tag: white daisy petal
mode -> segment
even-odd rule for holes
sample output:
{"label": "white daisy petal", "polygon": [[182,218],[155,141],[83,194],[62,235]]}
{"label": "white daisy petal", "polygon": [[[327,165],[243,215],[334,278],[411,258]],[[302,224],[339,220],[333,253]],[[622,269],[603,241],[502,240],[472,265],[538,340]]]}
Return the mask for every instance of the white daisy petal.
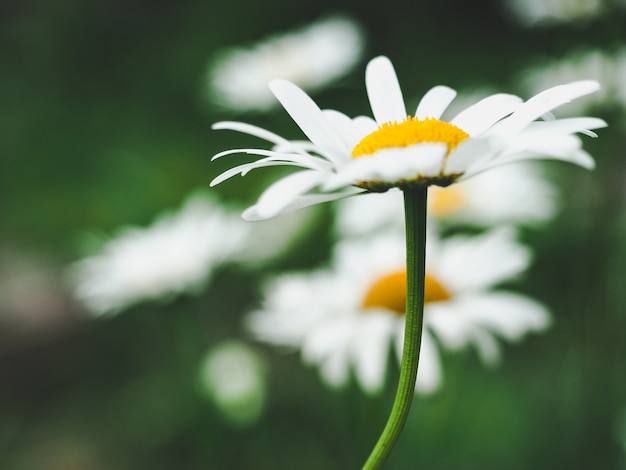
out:
{"label": "white daisy petal", "polygon": [[526,334],[530,332],[541,332],[550,326],[551,321],[550,316],[545,307],[531,299],[516,294],[501,292],[491,292],[487,294],[461,297],[451,310],[447,311],[441,308],[430,316],[428,325],[434,331],[441,342],[449,349],[456,350],[467,347],[471,344],[475,346],[483,363],[488,366],[497,364],[501,358],[499,346],[494,335],[510,341],[518,341]]}
{"label": "white daisy petal", "polygon": [[352,119],[355,125],[359,130],[361,134],[361,138],[375,131],[378,127],[377,122],[371,118],[367,116],[358,116]]}
{"label": "white daisy petal", "polygon": [[426,328],[423,332],[418,368],[418,373],[416,383],[416,392],[423,394],[432,394],[440,388],[442,381],[442,369],[439,352],[433,339],[429,331]]}
{"label": "white daisy petal", "polygon": [[225,156],[236,154],[245,154],[263,156],[272,157],[277,160],[300,162],[301,163],[305,161],[310,162],[311,166],[319,165],[324,163],[321,158],[304,153],[297,153],[290,150],[300,150],[290,142],[286,142],[285,146],[289,146],[289,151],[281,151],[260,149],[248,148],[233,149],[220,152],[212,157],[212,161]]}
{"label": "white daisy petal", "polygon": [[439,341],[443,347],[452,351],[457,351],[465,346],[469,343],[472,336],[472,327],[465,318],[458,315],[459,305],[463,305],[460,300],[455,300],[449,303],[434,303],[425,307],[425,324]]}
{"label": "white daisy petal", "polygon": [[533,132],[528,134],[521,134],[511,141],[511,145],[504,154],[495,159],[488,162],[479,170],[482,171],[501,165],[524,160],[545,159],[560,160],[576,164],[587,169],[593,169],[595,166],[595,162],[591,156],[581,149],[581,140],[575,135]]}
{"label": "white daisy petal", "polygon": [[[447,149],[442,144],[421,143],[409,147],[388,149],[380,151],[371,157],[371,161],[376,163],[377,171],[373,171],[373,180],[392,181],[407,178],[412,178],[416,175],[425,176],[434,176],[439,174],[442,168],[445,155]],[[383,161],[387,165],[381,165]]]}
{"label": "white daisy petal", "polygon": [[[310,330],[323,316],[323,309],[312,308],[318,298],[317,292],[323,290],[332,292],[333,285],[329,283],[329,279],[325,272],[309,274],[290,273],[281,275],[273,279],[271,283],[272,294],[263,305],[263,309],[252,312],[246,319],[245,324],[249,332],[256,336],[260,340],[278,345],[282,347],[296,348],[300,345]],[[287,311],[292,311],[294,298],[304,303],[297,317],[292,315],[288,317],[283,314]]]}
{"label": "white daisy petal", "polygon": [[[238,174],[244,176],[253,169],[271,166],[280,166],[288,165],[323,171],[329,169],[325,162],[318,158],[307,155],[289,154],[270,151],[266,151],[262,153],[269,156],[266,158],[234,167],[226,171],[219,175],[211,181],[210,186],[214,186]],[[251,149],[238,149],[237,152],[246,152]]]}
{"label": "white daisy petal", "polygon": [[[583,150],[579,150],[570,154],[560,156],[556,155],[552,156],[551,155],[552,159],[559,160],[575,164],[590,170],[594,169],[596,164],[594,159],[587,152]],[[539,159],[546,158],[539,154],[538,154],[534,156]],[[528,159],[533,159],[532,157]]]}
{"label": "white daisy petal", "polygon": [[319,184],[323,179],[323,175],[315,171],[306,170],[291,174],[280,179],[268,187],[261,195],[256,205],[258,215],[262,218],[269,218],[274,216],[288,205],[290,201],[301,195]]}
{"label": "white daisy petal", "polygon": [[455,90],[446,86],[437,86],[430,89],[422,98],[419,103],[415,113],[415,118],[422,119],[430,118],[439,119],[443,113],[454,99],[457,94]]}
{"label": "white daisy petal", "polygon": [[343,200],[337,204],[336,228],[340,237],[353,237],[372,234],[381,231],[392,230],[396,233],[404,233],[403,193],[398,190],[392,189],[384,193],[373,193],[360,195],[356,197]]}
{"label": "white daisy petal", "polygon": [[543,168],[532,162],[524,162],[515,164],[499,166],[447,189],[461,194],[461,200],[453,208],[446,200],[444,195],[443,203],[437,201],[437,194],[431,191],[429,199],[434,205],[438,204],[442,207],[430,213],[442,220],[450,220],[472,225],[490,225],[534,223],[548,220],[555,214],[558,200],[558,192],[544,176]]}
{"label": "white daisy petal", "polygon": [[324,117],[321,110],[309,96],[297,86],[284,80],[273,80],[269,85],[271,90],[292,118],[310,140],[321,149],[329,154],[346,153],[348,150],[335,131]]}
{"label": "white daisy petal", "polygon": [[495,337],[487,330],[477,328],[473,328],[472,333],[472,342],[474,345],[480,358],[485,366],[494,366],[500,363],[501,359],[501,348]]}
{"label": "white daisy petal", "polygon": [[544,153],[547,155],[560,155],[579,150],[582,146],[581,140],[577,135],[548,132],[541,132],[536,129],[521,133],[514,138],[508,140],[507,144],[507,148],[503,154],[503,158],[513,155],[520,152],[529,152]]}
{"label": "white daisy petal", "polygon": [[395,323],[393,317],[389,316],[387,312],[376,313],[372,312],[367,317],[359,326],[359,330],[353,339],[351,352],[357,378],[365,391],[372,393],[380,390],[384,382],[386,364],[390,343],[390,334]]}
{"label": "white daisy petal", "polygon": [[339,387],[344,385],[347,381],[349,377],[349,356],[347,346],[343,351],[339,351],[331,355],[320,361],[320,373],[323,379],[328,384],[333,387]]}
{"label": "white daisy petal", "polygon": [[216,160],[225,156],[237,154],[246,153],[247,150],[254,150],[252,149],[240,149],[236,148],[238,149],[231,149],[220,152],[212,156],[211,161],[212,161]]}
{"label": "white daisy petal", "polygon": [[[362,133],[354,122],[354,121],[344,114],[334,110],[323,110],[322,112],[328,121],[337,131],[348,149],[354,148],[362,138]],[[349,156],[345,154],[345,160],[349,160]]]}
{"label": "white daisy petal", "polygon": [[[336,387],[345,384],[348,378],[349,367],[350,363],[349,348],[349,342],[351,326],[351,321],[343,321],[325,325],[322,327],[312,331],[306,336],[302,346],[302,355],[305,362],[313,364],[320,363],[320,371],[323,378],[329,385]],[[338,348],[337,349],[337,345],[342,345]]]}
{"label": "white daisy petal", "polygon": [[417,144],[409,147],[382,150],[373,155],[356,158],[334,175],[330,176],[322,186],[323,190],[332,190],[348,184],[356,184],[360,181],[395,181],[414,178],[419,175],[432,176],[439,174],[441,170],[447,149],[443,144]]}
{"label": "white daisy petal", "polygon": [[437,257],[437,276],[446,279],[448,286],[458,292],[462,292],[482,289],[514,277],[526,269],[530,262],[531,256],[529,250],[523,246],[516,243],[514,231],[508,228],[492,230],[480,236],[469,237],[465,236],[455,236],[443,241],[438,254],[431,255]]}
{"label": "white daisy petal", "polygon": [[492,128],[490,132],[500,135],[511,135],[521,131],[530,123],[544,114],[574,99],[592,93],[600,89],[598,82],[590,80],[585,80],[557,86],[544,91],[536,95],[524,103],[509,117]]}
{"label": "white daisy petal", "polygon": [[280,153],[288,153],[286,154],[294,153],[302,155],[306,155],[325,160],[331,163],[332,159],[327,157],[325,153],[318,147],[310,141],[292,140],[291,141],[273,146],[272,151]]}
{"label": "white daisy petal", "polygon": [[212,130],[231,130],[257,137],[275,144],[287,143],[288,141],[282,137],[268,130],[249,124],[241,122],[223,121],[212,124]]}
{"label": "white daisy petal", "polygon": [[[364,192],[365,191],[357,188],[352,188],[340,193],[322,194],[312,194],[296,197],[284,207],[280,210],[280,214],[288,213],[297,210],[322,203],[351,197]],[[248,222],[264,220],[268,218],[263,211],[259,211],[258,204],[252,206],[242,213],[242,218]]]}
{"label": "white daisy petal", "polygon": [[478,135],[484,132],[501,119],[515,111],[522,103],[522,99],[514,95],[506,94],[497,94],[485,98],[461,112],[449,122],[454,125],[462,129],[472,136]]}
{"label": "white daisy petal", "polygon": [[[491,162],[480,170],[483,171],[490,170],[501,165],[513,163],[526,160],[545,160],[547,159],[561,161],[575,164],[584,168],[591,170],[595,168],[595,161],[588,153],[581,149],[562,154],[556,153],[549,155],[544,151],[540,152],[520,152],[495,161]],[[479,172],[468,175],[469,176],[473,176]]]}
{"label": "white daisy petal", "polygon": [[539,332],[546,330],[551,325],[551,319],[546,307],[533,300],[514,293],[504,292],[493,292],[488,295],[466,299],[463,306],[463,315],[475,325],[479,325],[489,331],[510,341],[518,341],[527,333],[532,331]]}
{"label": "white daisy petal", "polygon": [[590,131],[590,129],[596,129],[606,127],[607,123],[602,119],[590,117],[582,117],[578,118],[561,119],[548,122],[532,122],[526,129],[527,132],[537,131],[544,132],[567,133],[567,134],[579,132],[594,138],[599,136],[595,133]]}
{"label": "white daisy petal", "polygon": [[378,124],[390,122],[399,122],[407,118],[407,114],[400,86],[393,66],[388,58],[383,56],[380,56],[371,60],[368,64],[366,70],[366,87],[372,112]]}
{"label": "white daisy petal", "polygon": [[470,169],[479,167],[489,161],[494,157],[499,146],[498,140],[494,138],[481,138],[464,141],[447,157],[445,164],[445,170],[446,174],[466,173]]}
{"label": "white daisy petal", "polygon": [[[265,167],[278,166],[283,166],[287,165],[292,166],[303,166],[301,165],[297,165],[292,162],[277,161],[273,160],[263,159],[263,160],[240,165],[232,168],[222,173],[212,180],[209,185],[212,187],[239,174],[243,176],[252,170]],[[308,165],[303,167],[308,168]]]}

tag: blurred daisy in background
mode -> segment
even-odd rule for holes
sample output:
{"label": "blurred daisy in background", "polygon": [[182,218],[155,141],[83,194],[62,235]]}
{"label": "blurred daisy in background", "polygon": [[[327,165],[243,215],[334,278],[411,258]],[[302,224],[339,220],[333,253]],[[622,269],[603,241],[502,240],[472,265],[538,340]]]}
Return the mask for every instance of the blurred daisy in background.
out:
{"label": "blurred daisy in background", "polygon": [[548,59],[538,64],[521,75],[520,81],[524,90],[531,94],[564,81],[584,79],[594,79],[602,84],[602,88],[596,93],[584,97],[562,107],[563,113],[569,115],[577,114],[594,105],[626,108],[626,47],[621,47],[611,52],[607,52],[599,50],[576,51],[558,60]]}
{"label": "blurred daisy in background", "polygon": [[[265,220],[252,223],[240,222],[248,224],[247,234],[244,242],[237,252],[232,254],[232,262],[243,268],[262,268],[279,258],[287,255],[300,244],[304,243],[314,229],[314,225],[320,223],[322,214],[318,207],[310,207],[302,210],[291,212],[275,220]],[[239,219],[241,211],[237,211],[237,216]]]}
{"label": "blurred daisy in background", "polygon": [[168,298],[182,292],[196,290],[209,279],[214,269],[234,255],[246,240],[249,227],[235,213],[226,211],[214,199],[203,193],[196,193],[189,197],[178,212],[162,215],[148,228],[127,228],[120,230],[116,237],[106,243],[98,253],[78,261],[71,269],[70,277],[74,285],[74,296],[94,315],[117,313],[123,309],[141,301]]}
{"label": "blurred daisy in background", "polygon": [[251,424],[259,418],[263,410],[265,404],[267,393],[265,365],[257,353],[244,342],[236,340],[225,340],[212,347],[203,360],[199,372],[199,382],[201,389],[223,415],[231,424],[243,426]]}
{"label": "blurred daisy in background", "polygon": [[[522,160],[545,158],[567,161],[591,169],[595,162],[582,148],[578,132],[595,136],[589,129],[605,127],[606,123],[600,119],[588,117],[557,119],[550,114],[552,110],[569,101],[596,91],[600,87],[597,82],[587,80],[557,86],[542,92],[525,102],[515,95],[495,94],[476,103],[458,114],[448,122],[439,119],[457,94],[447,86],[437,86],[428,91],[420,101],[413,116],[408,115],[395,71],[389,59],[381,56],[370,61],[366,70],[366,87],[374,118],[361,116],[353,119],[335,110],[321,110],[304,91],[286,80],[272,80],[270,87],[279,101],[310,140],[301,142],[287,140],[269,131],[245,123],[233,122],[216,122],[213,129],[230,129],[261,138],[274,145],[271,150],[249,148],[226,150],[215,155],[214,159],[238,153],[259,155],[265,158],[229,169],[214,179],[210,185],[216,185],[236,175],[244,175],[253,169],[280,165],[297,167],[301,170],[281,178],[264,191],[255,205],[245,211],[243,217],[248,220],[262,220],[306,206],[347,197],[366,191],[381,192],[394,187],[404,188],[419,185],[445,186],[467,179],[494,167]],[[549,120],[536,121],[542,117]]]}
{"label": "blurred daisy in background", "polygon": [[[389,350],[394,348],[399,362],[403,343],[406,287],[405,255],[403,238],[394,234],[384,234],[374,237],[340,242],[337,246],[331,268],[305,273],[284,274],[267,283],[262,307],[247,317],[247,327],[256,339],[280,347],[300,351],[304,362],[319,367],[322,379],[330,386],[345,385],[353,372],[359,385],[368,393],[379,392],[384,384]],[[433,393],[442,384],[442,368],[438,347],[456,351],[473,345],[484,364],[493,365],[500,361],[500,348],[497,338],[513,341],[520,340],[526,333],[543,331],[550,325],[550,316],[546,308],[536,301],[520,294],[493,288],[499,283],[513,279],[527,268],[530,261],[529,250],[515,242],[510,230],[497,230],[480,236],[468,237],[459,236],[441,240],[431,237],[427,245],[424,327],[416,392]]]}
{"label": "blurred daisy in background", "polygon": [[249,224],[240,219],[240,209],[224,208],[215,198],[201,190],[190,195],[179,210],[159,216],[151,226],[146,228],[133,227],[120,230],[116,237],[107,242],[94,254],[76,262],[70,269],[70,279],[75,297],[94,315],[117,313],[126,308],[142,301],[160,299],[166,300],[183,292],[193,292],[203,287],[210,279],[214,271],[225,263],[234,264],[242,268],[258,268],[285,254],[309,233],[311,227],[318,219],[319,211],[308,210],[290,214],[273,224],[267,223]]}
{"label": "blurred daisy in background", "polygon": [[[428,212],[429,222],[458,223],[475,226],[493,226],[507,224],[533,224],[549,220],[555,213],[557,205],[557,191],[544,177],[540,166],[530,162],[522,162],[492,169],[464,182],[446,187],[431,186],[428,193]],[[339,236],[353,236],[366,235],[374,231],[393,229],[400,233],[404,232],[404,217],[403,196],[401,191],[391,190],[385,193],[373,194],[363,197],[357,197],[341,200],[336,206],[336,225]]]}
{"label": "blurred daisy in background", "polygon": [[347,74],[358,62],[362,54],[364,39],[362,28],[355,20],[343,15],[336,15],[316,22],[301,29],[273,36],[247,48],[231,48],[218,52],[212,60],[207,73],[207,81],[208,93],[212,101],[227,108],[243,111],[264,111],[276,106],[276,102],[267,85],[270,81],[277,78],[282,78],[290,81],[309,91],[319,90]]}
{"label": "blurred daisy in background", "polygon": [[[548,24],[588,20],[603,14],[611,5],[611,1],[601,0],[508,0],[505,4],[509,11],[516,20],[525,25]],[[622,0],[612,2],[616,5],[623,5],[626,3]]]}

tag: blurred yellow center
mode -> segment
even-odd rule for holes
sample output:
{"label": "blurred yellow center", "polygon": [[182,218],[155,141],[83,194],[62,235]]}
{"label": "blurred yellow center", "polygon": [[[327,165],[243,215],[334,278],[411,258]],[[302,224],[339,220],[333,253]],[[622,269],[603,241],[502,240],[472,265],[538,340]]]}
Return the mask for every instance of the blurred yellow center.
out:
{"label": "blurred yellow center", "polygon": [[[398,271],[386,275],[376,280],[371,286],[367,292],[363,300],[362,305],[363,309],[378,308],[382,308],[393,312],[399,315],[404,315],[406,311],[406,271]],[[425,281],[425,294],[424,303],[447,301],[452,297],[449,291],[433,276],[426,272]]]}
{"label": "blurred yellow center", "polygon": [[433,186],[429,189],[428,202],[428,209],[431,214],[439,218],[444,218],[451,215],[465,207],[467,203],[467,197],[463,189],[462,185],[453,185],[444,188],[435,186]]}
{"label": "blurred yellow center", "polygon": [[461,129],[449,123],[432,118],[420,119],[408,116],[406,120],[399,123],[394,122],[384,123],[375,131],[363,138],[352,151],[352,157],[356,158],[366,155],[371,155],[378,151],[389,148],[405,147],[420,143],[445,143],[448,147],[448,154],[460,143],[470,136]]}

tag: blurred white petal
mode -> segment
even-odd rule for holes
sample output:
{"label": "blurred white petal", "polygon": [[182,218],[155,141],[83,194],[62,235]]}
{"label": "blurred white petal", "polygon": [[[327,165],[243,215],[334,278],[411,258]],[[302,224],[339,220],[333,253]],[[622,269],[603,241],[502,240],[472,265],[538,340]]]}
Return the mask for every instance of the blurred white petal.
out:
{"label": "blurred white petal", "polygon": [[[258,340],[281,347],[300,349],[304,363],[318,367],[325,383],[335,387],[345,385],[351,375],[366,393],[377,393],[384,387],[389,352],[395,350],[394,356],[399,360],[402,352],[404,329],[404,314],[382,304],[369,305],[365,301],[367,293],[380,278],[403,269],[405,261],[403,235],[386,233],[357,239],[344,239],[337,244],[330,268],[291,276],[288,284],[284,276],[267,283],[263,307],[251,314],[250,331]],[[455,351],[474,346],[485,364],[492,365],[500,359],[499,339],[517,341],[527,333],[544,331],[550,324],[550,315],[544,306],[529,298],[516,293],[495,291],[493,283],[510,279],[526,267],[528,261],[527,250],[501,231],[466,239],[440,240],[433,235],[429,240],[430,248],[426,257],[427,272],[443,285],[449,295],[426,303],[424,313],[424,327],[416,392],[426,394],[433,393],[440,388],[443,378],[443,370],[437,346]],[[481,257],[488,267],[479,266]],[[450,272],[455,265],[459,272]]]}
{"label": "blurred white petal", "polygon": [[75,295],[91,313],[96,315],[116,313],[131,305],[144,300],[166,298],[179,293],[197,289],[209,279],[214,269],[230,259],[240,247],[246,236],[248,228],[236,215],[223,209],[212,198],[199,193],[189,198],[178,213],[161,215],[149,228],[123,228],[117,236],[104,245],[100,252],[76,262],[71,271],[71,278],[75,286]]}
{"label": "blurred white petal", "polygon": [[207,83],[209,95],[212,101],[226,108],[243,111],[267,111],[278,104],[266,85],[272,80],[279,78],[288,80],[308,91],[315,91],[328,86],[348,73],[357,63],[361,56],[364,40],[362,29],[358,23],[347,16],[336,15],[318,21],[306,27],[294,31],[272,36],[248,47],[229,48],[217,52],[211,61],[207,74]]}

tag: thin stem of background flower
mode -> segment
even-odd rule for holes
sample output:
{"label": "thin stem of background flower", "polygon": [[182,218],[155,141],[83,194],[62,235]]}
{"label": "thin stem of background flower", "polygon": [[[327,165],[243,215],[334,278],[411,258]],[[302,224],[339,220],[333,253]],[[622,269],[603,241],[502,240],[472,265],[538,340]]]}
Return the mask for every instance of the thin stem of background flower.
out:
{"label": "thin stem of background flower", "polygon": [[427,185],[404,190],[405,221],[406,227],[406,262],[407,274],[406,317],[403,352],[401,361],[399,382],[391,414],[383,431],[362,470],[370,470],[380,468],[393,448],[401,433],[409,412],[414,394],[419,360],[422,333],[424,301],[425,266],[426,226]]}

